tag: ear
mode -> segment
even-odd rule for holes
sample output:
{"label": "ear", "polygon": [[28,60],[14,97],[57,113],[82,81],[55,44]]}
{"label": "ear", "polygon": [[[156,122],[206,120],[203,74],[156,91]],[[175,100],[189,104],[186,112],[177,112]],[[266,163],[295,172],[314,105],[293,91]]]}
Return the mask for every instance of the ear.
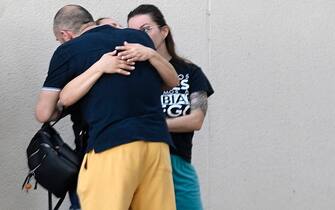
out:
{"label": "ear", "polygon": [[160,28],[160,32],[163,38],[165,39],[169,33],[170,31],[169,26],[165,25],[166,26],[163,26]]}
{"label": "ear", "polygon": [[61,30],[60,32],[61,36],[64,41],[68,41],[74,38],[74,33],[72,31],[66,30]]}

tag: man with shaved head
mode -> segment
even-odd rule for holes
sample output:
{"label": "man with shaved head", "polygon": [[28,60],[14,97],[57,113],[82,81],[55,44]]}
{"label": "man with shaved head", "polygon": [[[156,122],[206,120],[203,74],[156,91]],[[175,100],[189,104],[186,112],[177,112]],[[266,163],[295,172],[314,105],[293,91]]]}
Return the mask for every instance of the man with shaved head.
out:
{"label": "man with shaved head", "polygon": [[[136,62],[135,66],[136,70],[130,74],[103,74],[107,73],[119,73],[119,71],[104,71],[109,67],[101,65],[97,62],[105,58],[104,54],[112,51],[126,41],[132,43],[139,43],[148,47],[154,48],[152,41],[144,32],[131,29],[119,29],[106,25],[97,27],[91,14],[84,8],[78,5],[67,5],[59,10],[55,16],[53,29],[57,40],[62,44],[54,53],[50,63],[49,70],[36,106],[36,117],[41,123],[56,119],[60,112],[58,108],[62,106],[62,101],[59,101],[60,90],[71,80],[85,71],[93,72],[91,79],[98,81],[77,104],[89,129],[89,133],[87,152],[83,161],[78,180],[78,192],[82,210],[126,210],[130,209],[161,210],[175,210],[175,203],[168,145],[172,145],[160,103],[161,86],[162,80],[156,70],[148,61]],[[116,60],[119,64],[118,69],[127,69],[128,63]]]}

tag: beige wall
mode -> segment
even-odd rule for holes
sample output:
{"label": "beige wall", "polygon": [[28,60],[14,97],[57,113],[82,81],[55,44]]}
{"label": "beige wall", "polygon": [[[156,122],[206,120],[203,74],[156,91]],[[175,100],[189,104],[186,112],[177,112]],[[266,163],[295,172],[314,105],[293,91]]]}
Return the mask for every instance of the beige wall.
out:
{"label": "beige wall", "polygon": [[[201,66],[217,91],[210,100],[209,112],[203,129],[197,133],[194,143],[194,164],[199,173],[205,209],[216,210],[279,210],[334,209],[335,181],[335,155],[334,130],[335,112],[332,106],[335,102],[334,72],[335,60],[335,2],[330,0],[298,0],[294,1],[284,0],[238,0],[130,1],[69,1],[1,0],[0,5],[0,130],[2,145],[0,149],[0,184],[2,189],[0,195],[0,210],[13,209],[42,210],[47,208],[47,193],[41,188],[28,194],[21,191],[20,187],[27,172],[25,149],[30,138],[40,125],[34,120],[33,111],[36,98],[46,74],[49,60],[57,45],[51,29],[53,16],[60,7],[69,3],[83,4],[96,18],[103,16],[112,16],[124,24],[128,12],[141,3],[154,3],[160,7],[172,28],[179,52]],[[72,135],[68,118],[57,126],[71,143]],[[62,209],[68,209],[68,200],[63,205]]]}

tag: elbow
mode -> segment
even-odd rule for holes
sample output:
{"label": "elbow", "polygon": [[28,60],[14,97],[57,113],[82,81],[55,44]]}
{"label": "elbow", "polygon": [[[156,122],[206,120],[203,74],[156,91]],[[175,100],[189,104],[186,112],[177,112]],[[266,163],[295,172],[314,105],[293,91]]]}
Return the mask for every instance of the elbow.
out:
{"label": "elbow", "polygon": [[38,122],[43,123],[48,122],[51,117],[52,114],[47,111],[47,110],[42,108],[42,107],[37,106],[35,112],[35,117]]}
{"label": "elbow", "polygon": [[200,122],[195,122],[194,124],[194,128],[192,128],[196,131],[199,131],[202,127],[202,125],[203,123],[199,121]]}
{"label": "elbow", "polygon": [[200,111],[198,115],[193,117],[193,125],[192,123],[193,127],[194,132],[195,131],[199,131],[202,127],[204,120],[204,116],[203,118],[202,112],[201,114]]}

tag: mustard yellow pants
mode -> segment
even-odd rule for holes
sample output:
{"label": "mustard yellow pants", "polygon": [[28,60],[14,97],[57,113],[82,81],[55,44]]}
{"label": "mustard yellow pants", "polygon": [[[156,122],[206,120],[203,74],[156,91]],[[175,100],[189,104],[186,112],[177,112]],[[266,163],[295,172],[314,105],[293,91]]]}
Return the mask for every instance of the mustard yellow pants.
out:
{"label": "mustard yellow pants", "polygon": [[85,155],[79,174],[77,191],[79,196],[82,210],[174,210],[176,209],[169,149],[167,144],[159,142],[137,141],[130,143],[115,147],[100,153],[90,152]]}

